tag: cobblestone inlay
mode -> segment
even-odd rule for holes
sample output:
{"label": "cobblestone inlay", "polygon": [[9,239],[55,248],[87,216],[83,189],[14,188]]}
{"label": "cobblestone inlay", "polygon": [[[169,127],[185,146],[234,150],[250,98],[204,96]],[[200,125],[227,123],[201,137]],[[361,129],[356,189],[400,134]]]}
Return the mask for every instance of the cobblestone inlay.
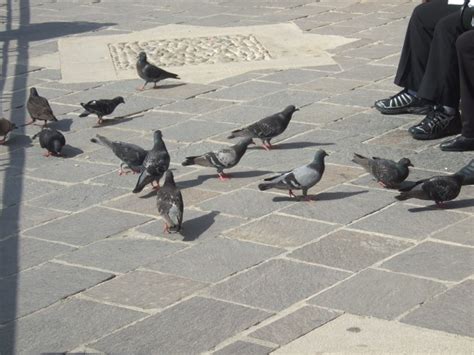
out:
{"label": "cobblestone inlay", "polygon": [[266,60],[271,59],[270,53],[263,46],[254,35],[238,35],[207,36],[203,37],[167,39],[114,43],[108,45],[113,62],[116,70],[127,70],[135,68],[137,56],[139,52],[145,51],[150,61],[159,66],[178,66],[204,64],[211,64],[233,62]]}

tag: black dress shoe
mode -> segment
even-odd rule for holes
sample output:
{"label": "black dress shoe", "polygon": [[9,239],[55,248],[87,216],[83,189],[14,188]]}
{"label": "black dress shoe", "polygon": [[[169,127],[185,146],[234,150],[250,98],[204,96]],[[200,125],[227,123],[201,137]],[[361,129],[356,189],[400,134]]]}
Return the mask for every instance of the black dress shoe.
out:
{"label": "black dress shoe", "polygon": [[405,89],[395,95],[390,97],[386,99],[379,100],[375,102],[374,107],[379,111],[384,114],[402,114],[406,113],[415,114],[419,114],[421,115],[426,114],[433,109],[433,105],[431,102],[421,98],[419,98],[408,93],[409,92]]}
{"label": "black dress shoe", "polygon": [[474,151],[474,138],[467,138],[463,136],[459,136],[451,140],[449,140],[440,144],[440,149],[443,151],[455,151],[459,152],[466,151]]}
{"label": "black dress shoe", "polygon": [[446,113],[442,107],[438,107],[432,111],[418,124],[412,127],[408,130],[415,140],[431,140],[461,133],[461,129],[462,129],[459,111],[457,111],[453,114]]}

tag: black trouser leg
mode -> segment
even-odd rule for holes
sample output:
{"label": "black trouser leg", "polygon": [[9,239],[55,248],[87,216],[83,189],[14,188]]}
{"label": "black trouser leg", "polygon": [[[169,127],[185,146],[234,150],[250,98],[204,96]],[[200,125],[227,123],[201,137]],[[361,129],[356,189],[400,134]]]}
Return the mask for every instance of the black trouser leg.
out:
{"label": "black trouser leg", "polygon": [[474,138],[474,29],[461,35],[457,40],[456,45],[458,58],[460,83],[462,119],[462,135],[467,138]]}
{"label": "black trouser leg", "polygon": [[448,5],[446,0],[433,0],[427,3],[419,5],[415,8],[409,22],[397,72],[394,82],[401,87],[413,90],[418,91],[424,77],[436,26],[441,19],[448,15],[459,11],[459,6]]}
{"label": "black trouser leg", "polygon": [[459,88],[459,74],[458,63],[455,44],[458,37],[463,31],[460,20],[460,15],[458,11],[446,16],[439,21],[436,26],[430,51],[428,60],[423,78],[418,91],[418,96],[435,102],[435,103],[456,108],[459,106],[460,95]]}

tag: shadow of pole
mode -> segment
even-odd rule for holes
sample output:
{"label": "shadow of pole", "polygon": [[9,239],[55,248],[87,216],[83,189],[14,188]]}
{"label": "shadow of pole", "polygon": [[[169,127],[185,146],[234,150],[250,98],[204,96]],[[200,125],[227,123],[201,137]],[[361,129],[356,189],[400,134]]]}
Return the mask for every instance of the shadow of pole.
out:
{"label": "shadow of pole", "polygon": [[[11,276],[0,280],[0,315],[0,323],[5,319],[15,319],[17,310],[18,289],[19,251],[19,237],[15,235],[11,237],[9,248],[3,249],[9,253],[9,257],[1,257],[2,252],[0,248],[0,270],[12,270],[17,271]],[[0,226],[7,224],[5,218],[9,219],[8,223],[14,228],[11,230],[19,230],[20,209],[21,207],[20,203],[15,204],[9,208],[8,218],[5,209],[13,194],[14,195],[22,194],[23,186],[23,179],[21,176],[14,178],[18,172],[10,163],[4,171],[3,196],[2,206],[5,208],[0,211]],[[26,100],[26,94],[24,90],[17,90],[26,86],[26,76],[19,75],[21,70],[22,65],[28,66],[28,41],[20,37],[16,39],[17,43],[17,54],[14,72],[13,95],[15,99]],[[5,346],[7,350],[5,353],[15,352],[16,325],[12,322],[2,330],[2,324],[0,324],[0,353],[3,353],[2,348]],[[30,20],[30,13],[29,0],[21,0],[16,4],[19,8],[19,28],[29,25]],[[9,64],[9,54],[10,40],[5,40],[3,43],[2,53],[3,57],[2,75],[4,78],[7,74]],[[25,149],[20,149],[15,154],[16,165],[23,174],[25,163]],[[7,0],[7,20],[6,27],[7,31],[12,29],[12,21],[13,7],[12,0]],[[9,147],[8,154],[9,162],[13,159],[11,146]],[[17,133],[24,134],[24,128],[19,128]],[[3,95],[4,87],[1,83],[0,91]],[[24,114],[25,109],[21,108],[22,112]],[[2,263],[7,263],[10,265],[2,265]],[[20,201],[20,196],[15,197]]]}

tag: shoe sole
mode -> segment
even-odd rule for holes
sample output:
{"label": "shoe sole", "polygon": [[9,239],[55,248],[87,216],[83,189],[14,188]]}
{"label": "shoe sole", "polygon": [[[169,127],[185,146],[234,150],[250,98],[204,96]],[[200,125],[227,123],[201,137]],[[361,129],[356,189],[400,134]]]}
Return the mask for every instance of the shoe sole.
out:
{"label": "shoe sole", "polygon": [[431,106],[416,108],[392,108],[388,109],[379,107],[378,106],[374,106],[377,110],[383,114],[388,115],[410,114],[421,115],[425,115],[429,113],[432,109],[432,107]]}
{"label": "shoe sole", "polygon": [[462,132],[458,131],[460,132],[451,132],[443,134],[437,136],[433,136],[417,135],[410,132],[409,132],[415,140],[434,140],[450,136],[457,135]]}

